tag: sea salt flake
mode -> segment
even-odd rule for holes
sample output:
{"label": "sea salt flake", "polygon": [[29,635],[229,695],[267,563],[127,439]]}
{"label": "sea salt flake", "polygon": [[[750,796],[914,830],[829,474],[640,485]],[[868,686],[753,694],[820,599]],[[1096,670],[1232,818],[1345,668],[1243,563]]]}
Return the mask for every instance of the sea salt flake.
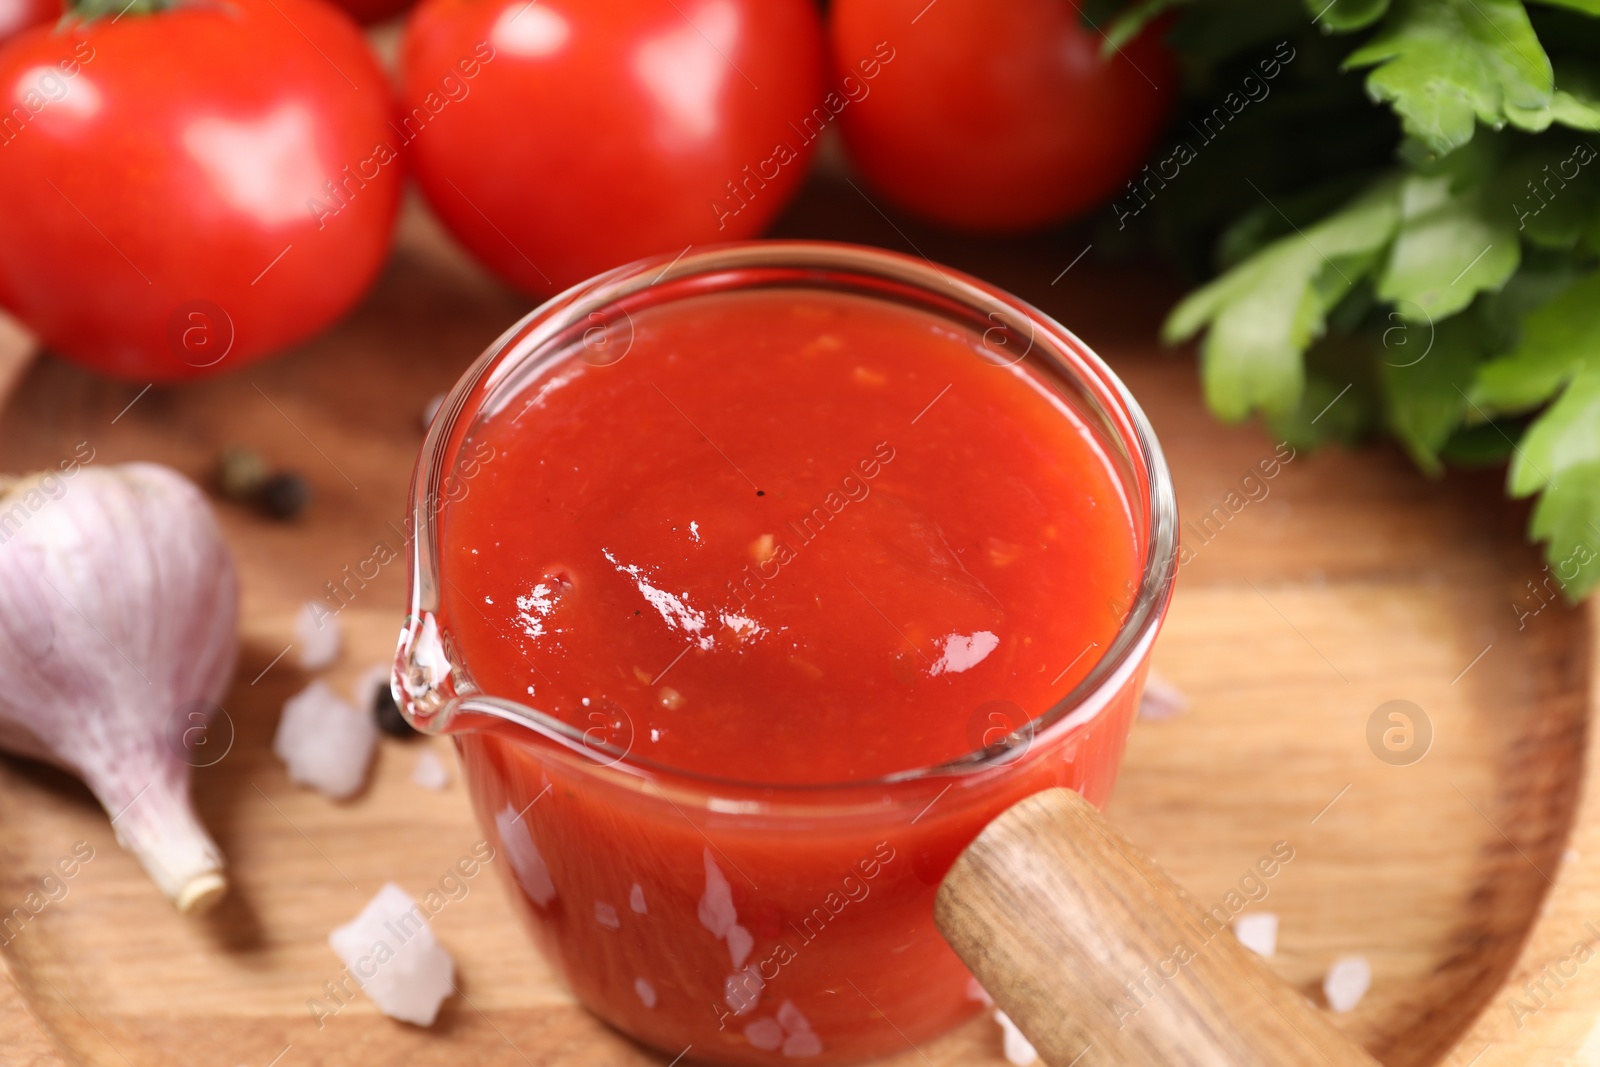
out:
{"label": "sea salt flake", "polygon": [[657,1001],[657,995],[651,983],[642,977],[635,980],[634,989],[641,1002],[648,1008],[655,1008]]}
{"label": "sea salt flake", "polygon": [[1337,1013],[1350,1012],[1357,1006],[1370,987],[1372,975],[1369,962],[1362,955],[1340,957],[1333,963],[1324,979],[1323,991],[1330,1008]]}
{"label": "sea salt flake", "polygon": [[386,1015],[424,1027],[434,1023],[443,1000],[452,992],[454,971],[451,957],[437,942],[422,910],[406,892],[393,883],[386,883],[353,921],[330,932],[329,943],[366,994]]}
{"label": "sea salt flake", "polygon": [[1004,1012],[997,1010],[993,1015],[1003,1031],[1003,1046],[1004,1054],[1008,1062],[1019,1067],[1026,1067],[1039,1059],[1037,1053],[1032,1045]]}
{"label": "sea salt flake", "polygon": [[422,413],[421,426],[424,432],[429,429],[435,417],[446,399],[446,394],[441,392],[430,398],[425,405]]}
{"label": "sea salt flake", "polygon": [[1278,916],[1271,912],[1254,912],[1239,915],[1233,922],[1233,932],[1240,944],[1265,958],[1272,958],[1275,953],[1279,922]]}
{"label": "sea salt flake", "polygon": [[449,773],[443,762],[432,750],[424,750],[419,754],[413,767],[412,776],[413,783],[423,788],[435,791],[441,791],[448,787],[450,779]]}
{"label": "sea salt flake", "polygon": [[594,907],[596,920],[599,925],[608,929],[615,930],[620,929],[621,923],[617,910],[613,904],[596,900]]}
{"label": "sea salt flake", "polygon": [[647,914],[648,909],[642,888],[639,884],[635,884],[631,887],[629,902],[631,910],[638,914]]}
{"label": "sea salt flake", "polygon": [[1152,669],[1148,675],[1139,705],[1139,717],[1144,720],[1159,721],[1172,718],[1188,710],[1189,702],[1186,696],[1167,679]]}
{"label": "sea salt flake", "polygon": [[273,751],[286,765],[291,781],[312,787],[334,799],[348,798],[361,789],[379,736],[374,718],[343,701],[327,684],[318,679],[285,703],[274,740]]}
{"label": "sea salt flake", "polygon": [[294,624],[294,634],[300,668],[310,671],[325,668],[338,659],[342,645],[341,631],[337,616],[320,602],[308,601],[297,612]]}

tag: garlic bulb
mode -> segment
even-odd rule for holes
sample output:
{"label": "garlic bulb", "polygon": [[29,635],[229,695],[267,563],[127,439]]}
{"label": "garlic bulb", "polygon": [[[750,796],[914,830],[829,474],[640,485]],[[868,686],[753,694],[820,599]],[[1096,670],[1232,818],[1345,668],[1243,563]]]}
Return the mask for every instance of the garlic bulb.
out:
{"label": "garlic bulb", "polygon": [[214,904],[226,889],[222,855],[198,819],[188,798],[192,755],[183,742],[194,739],[227,687],[237,654],[237,584],[233,562],[202,493],[168,467],[137,463],[108,468],[85,465],[20,479],[0,500],[0,748],[54,763],[81,777],[112,817],[119,844],[135,853],[147,872],[183,912]]}

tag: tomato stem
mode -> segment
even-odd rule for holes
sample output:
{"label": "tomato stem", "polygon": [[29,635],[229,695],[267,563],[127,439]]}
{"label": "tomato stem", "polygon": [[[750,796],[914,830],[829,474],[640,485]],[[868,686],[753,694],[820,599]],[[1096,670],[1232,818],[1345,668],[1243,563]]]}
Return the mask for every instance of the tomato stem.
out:
{"label": "tomato stem", "polygon": [[72,14],[82,21],[88,21],[106,17],[118,18],[127,15],[144,15],[159,12],[174,6],[173,0],[69,0],[67,7]]}

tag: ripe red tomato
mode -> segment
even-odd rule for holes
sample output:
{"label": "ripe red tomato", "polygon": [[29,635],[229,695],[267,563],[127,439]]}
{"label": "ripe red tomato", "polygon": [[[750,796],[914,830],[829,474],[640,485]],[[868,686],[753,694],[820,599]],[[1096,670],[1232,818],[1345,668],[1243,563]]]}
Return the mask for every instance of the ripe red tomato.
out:
{"label": "ripe red tomato", "polygon": [[412,0],[334,0],[337,4],[364,25],[368,25],[384,21],[408,9],[412,5]]}
{"label": "ripe red tomato", "polygon": [[412,15],[403,52],[402,121],[421,190],[445,225],[489,267],[524,290],[546,295],[644,255],[677,252],[689,244],[754,237],[777,215],[800,185],[819,130],[831,117],[824,108],[822,30],[810,0],[426,0]]}
{"label": "ripe red tomato", "polygon": [[29,28],[58,20],[63,14],[61,0],[0,0],[0,44]]}
{"label": "ripe red tomato", "polygon": [[0,302],[62,356],[133,381],[177,380],[238,366],[311,335],[347,311],[371,284],[387,253],[402,182],[389,85],[355,25],[338,10],[313,0],[229,0],[27,32],[0,52],[0,204]]}
{"label": "ripe red tomato", "polygon": [[944,225],[980,232],[1022,231],[1064,220],[1107,199],[1138,167],[1158,138],[1175,97],[1175,63],[1155,32],[1147,30],[1109,59],[1101,58],[1102,35],[1082,23],[1076,3],[1060,0],[834,0],[830,27],[833,56],[839,74],[857,73],[885,45],[894,52],[866,96],[844,111],[840,120],[850,154],[867,181],[903,209]]}

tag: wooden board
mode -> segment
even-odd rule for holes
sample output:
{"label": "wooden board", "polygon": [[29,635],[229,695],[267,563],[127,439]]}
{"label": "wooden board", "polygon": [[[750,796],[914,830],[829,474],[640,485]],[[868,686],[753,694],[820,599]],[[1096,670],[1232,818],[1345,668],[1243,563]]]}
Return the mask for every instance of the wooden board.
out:
{"label": "wooden board", "polygon": [[[1173,462],[1191,550],[1155,664],[1191,701],[1182,717],[1137,723],[1110,816],[1207,904],[1224,902],[1259,857],[1284,840],[1295,855],[1252,906],[1281,916],[1277,971],[1320,1003],[1319,978],[1338,955],[1365,954],[1375,974],[1371,993],[1338,1023],[1389,1065],[1600,1063],[1579,1053],[1600,1014],[1600,962],[1579,963],[1530,1015],[1508,1003],[1527,979],[1600,939],[1600,787],[1585,780],[1592,635],[1584,615],[1554,604],[1527,616],[1541,560],[1523,541],[1524,509],[1504,503],[1497,471],[1428,482],[1389,447],[1296,456],[1272,480],[1246,481],[1277,445],[1258,429],[1219,427],[1202,409],[1192,357],[1159,349],[1154,328],[1178,289],[1137,267],[1072,263],[1087,241],[1069,234],[1012,244],[975,244],[890,223],[849,186],[820,182],[784,221],[784,232],[914,248],[1008,287],[1063,320],[1110,360],[1145,405]],[[306,1005],[341,968],[325,939],[389,879],[420,896],[478,839],[460,781],[436,795],[409,781],[420,743],[384,740],[369,789],[344,805],[292,786],[269,749],[279,707],[309,680],[288,654],[294,609],[386,543],[395,548],[424,405],[529,305],[468,265],[420,212],[408,211],[400,249],[374,295],[343,324],[285,358],[183,389],[118,386],[49,359],[28,369],[0,418],[0,470],[42,468],[88,440],[99,462],[152,458],[204,479],[223,444],[242,441],[307,474],[318,496],[302,522],[283,526],[222,502],[217,505],[243,577],[243,661],[225,705],[237,735],[226,759],[195,774],[198,803],[230,860],[234,891],[218,912],[198,921],[179,918],[152,887],[81,786],[19,760],[0,761],[0,908],[9,911],[78,840],[96,849],[67,891],[0,948],[12,985],[0,984],[0,1063],[110,1065],[560,1064],[617,1065],[661,1062],[591,1019],[561,990],[518,927],[494,873],[483,873],[433,923],[457,962],[461,991],[429,1032],[390,1021],[362,1000],[317,1026]],[[399,561],[386,566],[342,613],[348,651],[327,676],[340,688],[393,652],[406,579]],[[1431,749],[1409,766],[1380,761],[1367,741],[1368,719],[1381,703],[1412,700],[1432,725]],[[998,1028],[982,1019],[892,1061],[899,1064],[1001,1063]]]}

